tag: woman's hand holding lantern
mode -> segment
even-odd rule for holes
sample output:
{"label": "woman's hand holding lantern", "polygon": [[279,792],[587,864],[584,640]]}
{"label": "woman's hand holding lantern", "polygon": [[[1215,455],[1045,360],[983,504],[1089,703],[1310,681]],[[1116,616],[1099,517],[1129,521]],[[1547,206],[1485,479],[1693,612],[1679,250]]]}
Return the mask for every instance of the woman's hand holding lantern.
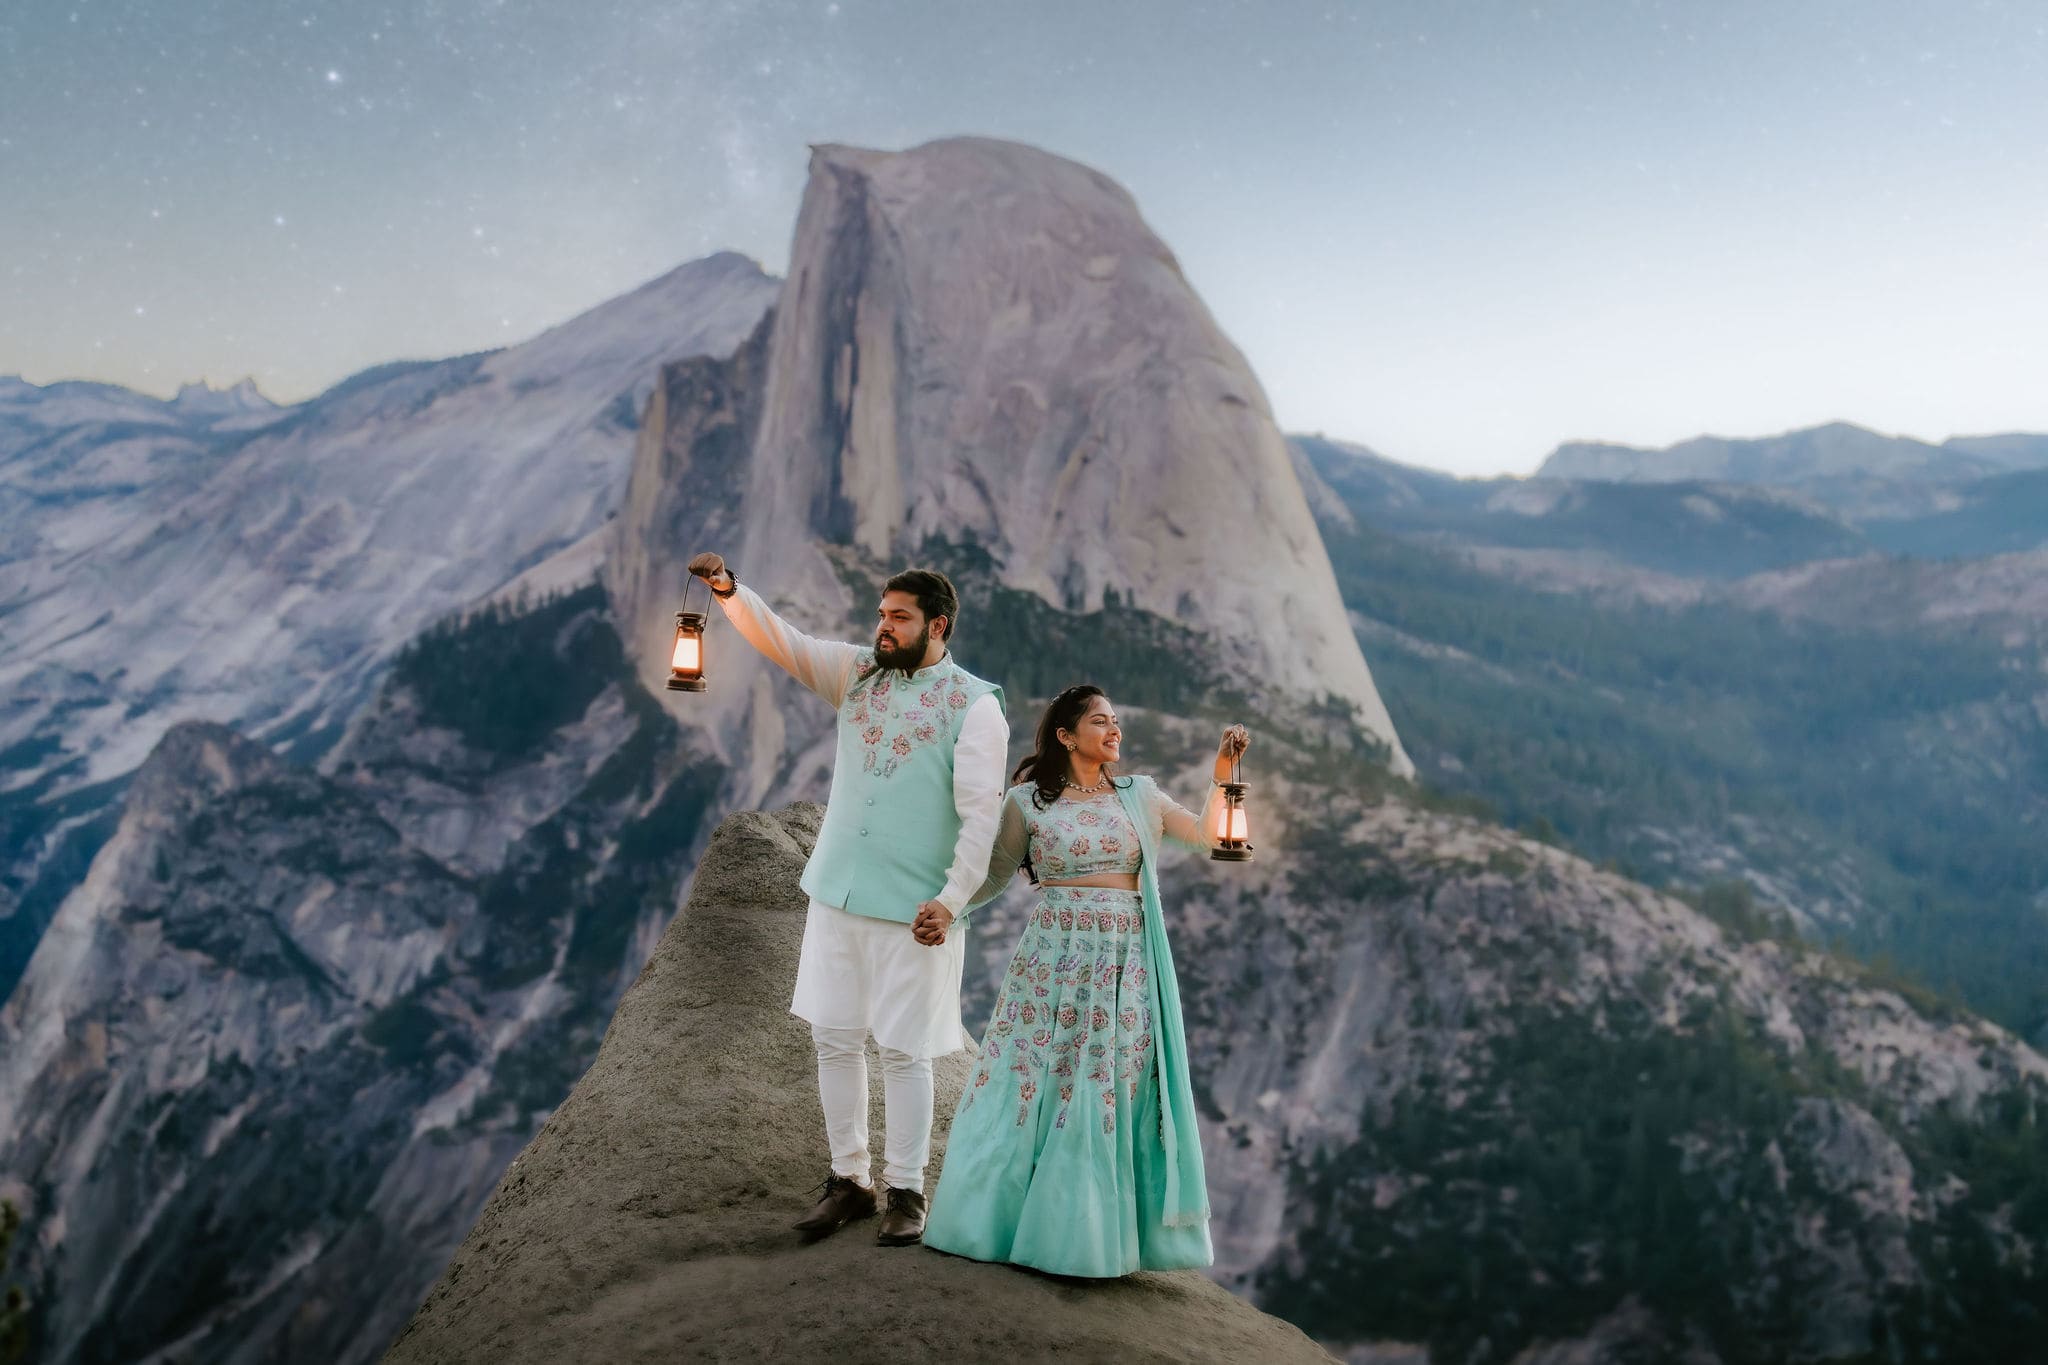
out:
{"label": "woman's hand holding lantern", "polygon": [[1225,728],[1220,738],[1213,776],[1214,780],[1219,783],[1227,781],[1234,766],[1250,745],[1248,730],[1241,724],[1234,724]]}

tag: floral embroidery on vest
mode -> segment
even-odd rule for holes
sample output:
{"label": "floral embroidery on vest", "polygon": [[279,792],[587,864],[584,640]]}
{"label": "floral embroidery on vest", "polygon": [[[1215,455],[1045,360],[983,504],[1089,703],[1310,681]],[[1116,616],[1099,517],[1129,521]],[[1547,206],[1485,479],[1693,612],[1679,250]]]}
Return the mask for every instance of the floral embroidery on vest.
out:
{"label": "floral embroidery on vest", "polygon": [[[857,728],[862,749],[862,770],[886,781],[916,749],[929,746],[956,733],[959,718],[973,699],[958,679],[957,665],[940,665],[948,671],[923,682],[921,691],[908,695],[915,684],[906,674],[880,668],[871,650],[863,650],[856,660],[854,686],[841,710],[842,722]],[[900,697],[908,702],[899,712],[892,711],[892,703]]]}

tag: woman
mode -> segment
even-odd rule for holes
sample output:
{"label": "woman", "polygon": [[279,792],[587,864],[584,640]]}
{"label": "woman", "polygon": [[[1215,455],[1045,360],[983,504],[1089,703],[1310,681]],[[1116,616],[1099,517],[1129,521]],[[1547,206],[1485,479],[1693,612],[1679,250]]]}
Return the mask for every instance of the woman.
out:
{"label": "woman", "polygon": [[[1177,985],[1161,918],[1155,867],[1161,838],[1205,848],[1203,819],[1167,798],[1150,778],[1113,776],[1122,738],[1115,713],[1100,688],[1080,684],[1054,698],[1037,728],[1036,752],[1021,764],[1005,797],[990,873],[969,908],[998,896],[1021,865],[1041,891],[1003,980],[975,1068],[959,1102],[924,1238],[928,1247],[984,1261],[1006,1261],[1068,1276],[1098,1277],[1211,1264],[1209,1213]],[[1243,726],[1231,726],[1219,745],[1215,776],[1220,783],[1249,742]]]}

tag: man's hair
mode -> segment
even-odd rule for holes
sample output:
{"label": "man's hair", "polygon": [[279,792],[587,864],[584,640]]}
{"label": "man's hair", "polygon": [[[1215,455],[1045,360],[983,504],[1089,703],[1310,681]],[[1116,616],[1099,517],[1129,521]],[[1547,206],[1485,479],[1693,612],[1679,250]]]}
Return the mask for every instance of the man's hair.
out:
{"label": "man's hair", "polygon": [[950,645],[956,635],[958,626],[959,598],[953,585],[943,572],[913,567],[894,574],[884,583],[883,592],[900,591],[913,595],[928,624],[932,618],[942,616],[949,622],[942,638]]}

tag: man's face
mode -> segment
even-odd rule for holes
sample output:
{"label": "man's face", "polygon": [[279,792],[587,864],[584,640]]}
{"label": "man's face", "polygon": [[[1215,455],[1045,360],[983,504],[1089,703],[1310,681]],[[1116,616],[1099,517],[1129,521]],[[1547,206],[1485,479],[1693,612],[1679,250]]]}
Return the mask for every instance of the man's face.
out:
{"label": "man's face", "polygon": [[931,628],[914,595],[899,590],[884,593],[878,608],[878,621],[875,645],[877,661],[884,667],[910,670],[921,666],[931,640]]}

